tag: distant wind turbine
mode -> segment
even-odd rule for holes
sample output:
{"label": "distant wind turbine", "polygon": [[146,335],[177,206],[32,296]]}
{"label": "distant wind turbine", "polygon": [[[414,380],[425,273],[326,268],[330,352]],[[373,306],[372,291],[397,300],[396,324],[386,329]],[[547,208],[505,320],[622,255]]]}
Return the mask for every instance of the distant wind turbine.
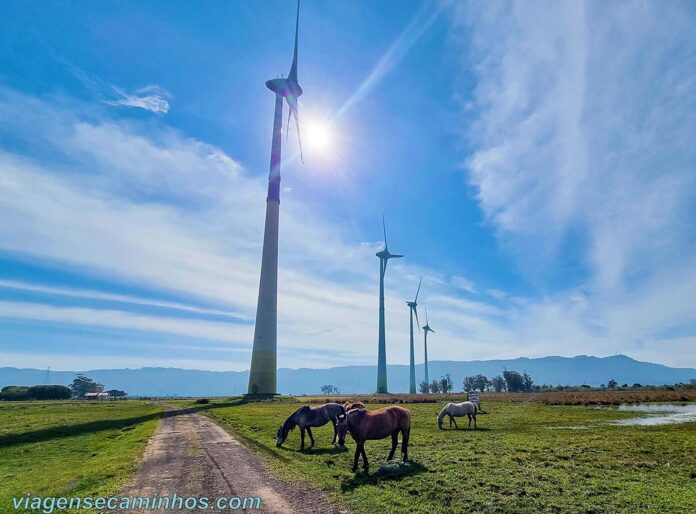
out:
{"label": "distant wind turbine", "polygon": [[410,394],[415,394],[416,392],[415,364],[414,343],[413,318],[415,313],[417,329],[420,331],[417,311],[417,300],[422,282],[422,277],[421,277],[416,295],[412,302],[406,302],[410,310],[410,386],[409,390]]}
{"label": "distant wind turbine", "polygon": [[277,290],[279,213],[280,195],[280,175],[283,111],[283,100],[287,101],[289,112],[288,125],[291,117],[294,117],[299,137],[298,100],[303,91],[298,82],[297,71],[298,58],[299,4],[298,0],[297,9],[293,61],[287,78],[278,78],[267,81],[266,86],[275,93],[275,107],[265,225],[262,259],[254,337],[247,395],[259,397],[265,397],[277,394]]}
{"label": "distant wind turbine", "polygon": [[435,332],[429,325],[428,318],[427,307],[425,307],[426,320],[426,324],[422,327],[424,334],[424,367],[425,383],[429,385],[428,355],[428,349],[427,344],[428,332]]}
{"label": "distant wind turbine", "polygon": [[388,260],[392,258],[402,258],[403,255],[390,253],[388,247],[385,222],[383,216],[384,249],[375,254],[380,260],[380,284],[379,307],[379,332],[378,357],[377,393],[388,393],[387,378],[386,355],[385,320],[384,301],[384,278]]}

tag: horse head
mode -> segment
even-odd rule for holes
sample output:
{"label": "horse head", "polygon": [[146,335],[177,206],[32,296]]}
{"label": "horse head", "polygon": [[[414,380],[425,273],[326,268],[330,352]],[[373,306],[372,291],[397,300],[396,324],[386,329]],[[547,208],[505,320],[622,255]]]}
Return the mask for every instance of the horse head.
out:
{"label": "horse head", "polygon": [[278,429],[276,433],[276,447],[280,447],[287,438],[291,429],[286,427],[285,425],[281,425]]}
{"label": "horse head", "polygon": [[344,446],[345,444],[345,440],[348,429],[347,414],[339,414],[336,419],[336,429],[338,440],[339,445]]}
{"label": "horse head", "polygon": [[438,428],[442,430],[443,428],[443,424],[445,415],[447,415],[449,407],[450,407],[451,403],[447,403],[444,408],[440,411],[437,417]]}

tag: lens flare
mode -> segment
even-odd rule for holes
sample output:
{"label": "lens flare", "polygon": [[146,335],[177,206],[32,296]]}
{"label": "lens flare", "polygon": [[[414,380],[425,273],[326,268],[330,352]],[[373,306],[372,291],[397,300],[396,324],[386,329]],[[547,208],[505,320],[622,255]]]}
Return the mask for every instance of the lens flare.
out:
{"label": "lens flare", "polygon": [[306,143],[308,153],[310,152],[316,155],[327,157],[330,154],[333,148],[334,138],[331,128],[328,123],[322,123],[317,121],[309,120],[303,134],[303,138]]}

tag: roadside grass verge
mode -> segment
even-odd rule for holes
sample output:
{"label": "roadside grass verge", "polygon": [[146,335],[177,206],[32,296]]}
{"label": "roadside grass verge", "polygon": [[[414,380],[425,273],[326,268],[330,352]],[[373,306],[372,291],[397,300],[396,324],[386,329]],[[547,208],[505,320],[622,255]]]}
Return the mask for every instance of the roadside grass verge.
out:
{"label": "roadside grass verge", "polygon": [[[522,513],[545,512],[696,512],[696,427],[694,423],[650,427],[614,426],[612,421],[641,415],[633,412],[570,406],[551,406],[538,403],[487,402],[486,413],[478,416],[479,431],[465,430],[466,423],[462,418],[459,430],[437,430],[436,414],[443,404],[421,403],[407,405],[412,414],[410,457],[414,462],[384,464],[390,446],[389,440],[367,442],[366,449],[371,466],[368,474],[350,472],[355,445],[349,437],[346,449],[331,445],[333,429],[330,424],[314,430],[317,446],[305,452],[299,452],[299,431],[295,429],[281,448],[275,448],[275,432],[284,419],[302,404],[298,401],[287,400],[278,402],[251,402],[229,401],[222,406],[213,401],[198,408],[250,446],[268,456],[271,471],[281,479],[305,482],[325,490],[338,503],[357,513],[508,512]],[[371,410],[382,405],[367,405]]]}
{"label": "roadside grass verge", "polygon": [[55,401],[39,402],[0,402],[0,512],[31,512],[27,511],[14,511],[11,498],[23,496],[77,496],[81,497],[116,494],[132,477],[149,438],[158,424],[162,408],[149,402],[127,400],[114,402]]}

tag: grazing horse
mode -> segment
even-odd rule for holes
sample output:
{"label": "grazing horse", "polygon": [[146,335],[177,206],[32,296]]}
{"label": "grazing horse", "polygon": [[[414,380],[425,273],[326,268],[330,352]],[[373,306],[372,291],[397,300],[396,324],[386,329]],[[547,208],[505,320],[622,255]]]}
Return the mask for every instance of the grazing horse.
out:
{"label": "grazing horse", "polygon": [[476,429],[476,419],[477,407],[473,402],[465,401],[467,402],[455,403],[447,403],[438,416],[438,425],[439,429],[443,429],[443,420],[445,416],[449,416],[449,424],[451,429],[453,421],[456,429],[458,429],[456,422],[455,417],[459,417],[468,416],[469,422],[468,427],[470,429],[472,418],[474,422],[474,429]]}
{"label": "grazing horse", "polygon": [[391,460],[394,456],[398,442],[398,433],[402,434],[402,449],[403,461],[408,461],[408,445],[410,430],[410,412],[405,408],[398,406],[391,406],[372,411],[368,411],[364,409],[353,409],[338,417],[337,427],[340,446],[345,443],[345,435],[349,432],[357,444],[354,459],[353,472],[357,471],[359,456],[363,456],[363,468],[366,472],[369,466],[364,446],[366,440],[377,440],[392,436],[392,447],[387,460]]}
{"label": "grazing horse", "polygon": [[317,407],[311,407],[307,405],[302,406],[286,419],[283,425],[279,427],[276,436],[276,446],[281,446],[288,436],[290,431],[296,426],[300,426],[301,440],[301,445],[300,449],[304,450],[305,429],[312,443],[310,447],[314,446],[315,441],[310,427],[319,427],[324,425],[329,422],[332,422],[334,429],[333,445],[336,441],[337,436],[336,423],[337,417],[345,413],[345,409],[342,405],[335,403],[327,403]]}

